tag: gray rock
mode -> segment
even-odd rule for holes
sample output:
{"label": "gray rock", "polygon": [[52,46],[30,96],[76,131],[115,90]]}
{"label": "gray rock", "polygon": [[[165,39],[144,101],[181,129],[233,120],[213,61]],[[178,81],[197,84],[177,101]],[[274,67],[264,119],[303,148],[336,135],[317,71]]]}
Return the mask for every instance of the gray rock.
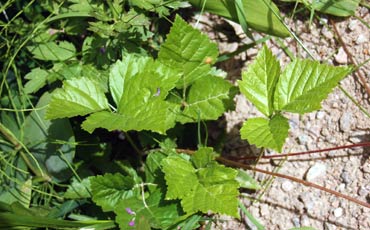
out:
{"label": "gray rock", "polygon": [[306,180],[311,182],[315,181],[315,179],[322,177],[326,174],[326,165],[322,163],[315,163],[314,165],[310,167],[306,174],[305,178]]}
{"label": "gray rock", "polygon": [[358,24],[357,20],[351,20],[348,25],[349,30],[353,31],[357,29],[358,28]]}
{"label": "gray rock", "polygon": [[288,180],[285,180],[281,185],[283,191],[287,192],[291,191],[294,187],[293,183]]}
{"label": "gray rock", "polygon": [[297,217],[293,217],[292,220],[293,225],[296,227],[300,227],[301,226],[300,223],[300,219]]}
{"label": "gray rock", "polygon": [[335,209],[334,209],[333,213],[336,218],[338,218],[342,216],[344,212],[343,208],[339,207]]}
{"label": "gray rock", "polygon": [[350,173],[347,171],[343,170],[340,176],[342,180],[346,185],[351,183],[352,181],[352,179],[350,177]]}
{"label": "gray rock", "polygon": [[339,121],[339,126],[341,131],[346,132],[352,131],[351,130],[351,124],[353,117],[352,113],[351,113],[348,112],[343,114]]}
{"label": "gray rock", "polygon": [[342,64],[347,64],[348,60],[347,55],[343,48],[341,47],[340,47],[337,54],[336,54],[334,58],[337,63]]}
{"label": "gray rock", "polygon": [[361,44],[367,42],[369,42],[369,38],[367,38],[364,34],[360,34],[357,38],[356,40],[356,44]]}

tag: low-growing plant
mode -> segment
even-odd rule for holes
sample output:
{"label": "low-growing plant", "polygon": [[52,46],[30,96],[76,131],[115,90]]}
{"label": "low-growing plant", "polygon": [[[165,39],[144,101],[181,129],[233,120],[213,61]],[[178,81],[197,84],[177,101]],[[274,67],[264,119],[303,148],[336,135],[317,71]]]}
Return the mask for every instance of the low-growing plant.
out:
{"label": "low-growing plant", "polygon": [[[123,1],[48,1],[35,4],[32,0],[24,9],[20,8],[22,1],[8,2],[0,7],[3,13],[1,35],[1,62],[3,66],[1,75],[0,150],[0,228],[30,228],[153,229],[194,229],[206,224],[210,226],[214,220],[211,214],[225,214],[239,219],[238,202],[240,188],[258,191],[261,187],[244,169],[259,170],[252,167],[233,163],[221,157],[214,148],[207,146],[207,130],[201,127],[208,121],[216,120],[233,107],[233,98],[238,89],[225,79],[226,73],[214,66],[219,56],[217,45],[173,11],[190,6],[186,1],[165,0],[141,1],[137,0]],[[303,114],[320,108],[320,103],[340,81],[352,70],[348,67],[335,67],[308,60],[294,60],[281,71],[277,58],[264,46],[238,83],[240,90],[266,117],[248,119],[241,130],[241,136],[257,146],[281,151],[290,127],[283,113],[288,112]],[[270,1],[188,1],[195,6],[239,22],[247,34],[252,29],[283,37],[290,35],[276,14],[279,9]],[[193,127],[196,150],[182,149],[177,139],[184,139],[186,127]],[[252,5],[260,10],[251,11]]]}

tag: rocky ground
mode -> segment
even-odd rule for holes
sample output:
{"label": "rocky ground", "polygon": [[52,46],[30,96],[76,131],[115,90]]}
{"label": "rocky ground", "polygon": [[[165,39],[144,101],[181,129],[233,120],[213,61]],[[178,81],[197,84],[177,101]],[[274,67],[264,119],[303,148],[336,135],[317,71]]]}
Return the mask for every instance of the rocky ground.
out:
{"label": "rocky ground", "polygon": [[[246,193],[243,201],[252,215],[256,218],[268,229],[289,229],[294,227],[309,226],[319,229],[358,229],[362,230],[370,229],[370,209],[319,190],[307,187],[301,184],[280,178],[273,178],[261,173],[255,173],[255,178],[265,185],[265,189],[253,194]],[[337,87],[322,104],[322,110],[301,116],[297,115],[288,115],[290,119],[290,134],[283,151],[285,153],[321,149],[370,141],[370,119]],[[275,171],[315,183],[365,202],[370,202],[370,163],[369,158],[370,148],[362,147],[291,157],[285,160],[261,160],[256,167],[271,171]],[[310,25],[308,16],[290,19],[286,19],[291,28],[300,38],[317,60],[336,65],[352,64],[350,58],[351,54],[357,63],[362,63],[370,59],[370,29],[359,20],[360,18],[370,25],[370,10],[361,6],[357,11],[355,17],[333,19],[320,15],[321,21],[317,19]],[[228,137],[225,148],[224,156],[244,156],[258,153],[257,149],[240,139],[239,130],[246,119],[259,115],[257,110],[241,95],[237,95],[235,99],[236,109],[225,114]],[[220,52],[232,52],[244,42],[251,42],[243,34],[239,26],[210,15],[203,15],[198,26],[220,44]],[[241,70],[248,68],[248,64],[254,59],[261,45],[242,53],[230,60],[221,64],[221,68],[228,72],[228,77],[233,83],[240,78]],[[370,104],[369,95],[361,82],[358,74],[353,74],[339,83],[349,95],[367,111],[370,112]],[[290,60],[281,47],[285,44],[297,57],[308,58],[308,56],[292,38],[279,40],[274,38],[266,43],[278,57],[283,67]],[[228,219],[215,225],[215,229],[257,229],[243,214],[241,221]],[[370,63],[368,62],[359,69],[368,85],[370,85]],[[344,48],[339,41],[338,36],[342,39],[350,54],[345,52]],[[338,31],[337,35],[333,28],[332,19]],[[234,30],[238,36],[233,37]],[[231,35],[224,31],[232,31]],[[257,38],[262,35],[254,34]],[[217,27],[219,32],[214,32]]]}

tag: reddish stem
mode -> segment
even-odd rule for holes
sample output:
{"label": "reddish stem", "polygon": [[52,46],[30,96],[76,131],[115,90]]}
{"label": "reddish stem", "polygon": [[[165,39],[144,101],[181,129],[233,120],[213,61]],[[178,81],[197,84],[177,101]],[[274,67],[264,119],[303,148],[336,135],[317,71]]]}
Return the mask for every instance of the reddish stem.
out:
{"label": "reddish stem", "polygon": [[[329,148],[316,150],[313,150],[302,152],[291,153],[274,155],[264,156],[261,157],[267,159],[274,158],[278,158],[292,156],[300,155],[311,154],[315,153],[324,152],[342,149],[358,147],[363,147],[370,146],[370,142],[364,142],[362,143],[354,144],[350,145],[346,145],[342,146]],[[251,160],[256,159],[259,157],[252,156],[250,157],[234,157],[231,159],[238,160]]]}
{"label": "reddish stem", "polygon": [[241,168],[254,171],[259,172],[277,177],[284,178],[304,185],[310,187],[316,188],[318,189],[334,195],[338,197],[341,197],[350,201],[358,204],[365,207],[370,208],[370,204],[367,203],[349,196],[345,195],[333,190],[327,188],[307,181],[294,177],[278,173],[276,173],[257,168],[237,162],[233,161],[227,159],[222,157],[218,157],[217,160],[222,163],[229,166]]}

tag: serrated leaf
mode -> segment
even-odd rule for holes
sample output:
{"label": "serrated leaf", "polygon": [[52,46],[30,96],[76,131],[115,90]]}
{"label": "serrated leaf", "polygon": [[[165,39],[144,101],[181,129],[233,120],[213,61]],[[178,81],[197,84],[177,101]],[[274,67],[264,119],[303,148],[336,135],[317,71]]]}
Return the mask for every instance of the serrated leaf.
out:
{"label": "serrated leaf", "polygon": [[112,67],[109,76],[109,86],[114,102],[118,105],[122,96],[124,88],[124,83],[125,79],[131,78],[137,74],[145,68],[145,64],[150,60],[148,57],[137,57],[133,55],[124,56],[122,61],[117,61]]}
{"label": "serrated leaf", "polygon": [[181,203],[184,210],[188,215],[201,211],[205,213],[209,211],[226,214],[238,217],[237,204],[238,189],[239,185],[235,178],[237,174],[237,171],[218,164],[214,161],[208,164],[206,168],[195,169],[190,162],[176,155],[168,157],[162,161],[163,171],[165,174],[165,179],[168,187],[166,195],[166,199],[181,199]]}
{"label": "serrated leaf", "polygon": [[[141,197],[133,197],[121,200],[118,204],[115,209],[116,217],[116,221],[119,225],[120,229],[127,230],[137,229],[138,230],[142,230],[142,221],[147,222],[152,228],[159,229],[166,229],[170,226],[174,224],[181,214],[179,210],[181,209],[178,202],[171,201],[167,201],[163,200],[163,193],[158,189],[145,198],[145,204]],[[134,226],[129,226],[131,221]]]}
{"label": "serrated leaf", "polygon": [[104,110],[109,108],[108,102],[104,94],[103,90],[96,82],[84,77],[80,78],[74,78],[74,79],[65,81],[63,85],[63,89],[58,89],[53,92],[51,101],[48,107],[46,114],[47,119],[53,119],[58,118],[71,117],[81,115],[85,115],[90,113],[99,111]]}
{"label": "serrated leaf", "polygon": [[72,181],[72,182],[68,187],[67,191],[64,193],[64,197],[68,199],[75,199],[90,198],[91,196],[91,191],[90,178],[84,178],[81,182],[76,180],[76,179]]}
{"label": "serrated leaf", "polygon": [[263,46],[263,48],[258,54],[256,58],[252,64],[248,67],[247,71],[242,73],[242,81],[238,81],[239,86],[240,90],[246,97],[250,101],[266,116],[270,116],[273,111],[273,99],[275,87],[280,75],[280,66],[278,61],[272,53],[267,47],[268,46]]}
{"label": "serrated leaf", "polygon": [[239,216],[237,209],[237,203],[239,183],[235,179],[237,172],[236,170],[220,165],[216,164],[213,167],[203,168],[198,171],[199,183],[195,183],[195,185],[191,191],[191,193],[184,196],[181,202],[185,212],[190,213],[194,213],[200,211],[206,213],[210,210],[214,212],[230,215],[235,217]]}
{"label": "serrated leaf", "polygon": [[281,115],[278,114],[273,116],[270,120],[263,118],[252,118],[247,120],[243,125],[240,131],[242,139],[247,139],[249,143],[256,145],[258,147],[263,147],[273,149],[279,152],[281,152],[283,146],[286,138],[288,137],[289,124],[287,119]]}
{"label": "serrated leaf", "polygon": [[166,39],[166,40],[161,47],[158,56],[158,60],[169,66],[181,70],[183,76],[176,86],[176,87],[181,88],[185,87],[201,77],[206,75],[211,71],[210,64],[214,63],[218,55],[217,45],[211,41],[206,35],[201,34],[201,32],[193,28],[177,15],[174,23]]}
{"label": "serrated leaf", "polygon": [[113,211],[119,201],[123,199],[132,197],[138,195],[137,190],[132,190],[134,185],[133,179],[129,176],[124,176],[118,173],[114,174],[107,173],[102,176],[90,177],[90,180],[92,196],[93,201],[98,205],[102,207],[103,211],[107,212],[108,211]]}
{"label": "serrated leaf", "polygon": [[73,44],[69,42],[65,41],[63,41],[58,43],[58,44],[54,42],[50,42],[41,44],[38,44],[34,46],[29,46],[28,48],[35,58],[42,60],[51,61],[64,61],[73,58],[76,54],[76,50]]}
{"label": "serrated leaf", "polygon": [[26,94],[34,93],[36,92],[46,84],[47,80],[48,72],[45,70],[38,68],[34,68],[36,69],[32,69],[32,71],[25,76],[25,79],[30,80],[25,84],[24,89]]}
{"label": "serrated leaf", "polygon": [[194,153],[192,157],[192,161],[197,169],[198,168],[206,167],[206,165],[214,160],[216,155],[211,147],[202,147],[204,148],[200,148]]}
{"label": "serrated leaf", "polygon": [[[164,65],[151,59],[133,59],[142,61],[143,66],[137,67],[138,72],[134,70],[127,71],[122,63],[118,62],[117,67],[112,69],[113,73],[110,76],[110,87],[114,92],[116,99],[120,98],[118,104],[118,109],[117,113],[112,113],[105,111],[98,112],[91,115],[86,119],[82,126],[86,131],[91,132],[95,129],[100,127],[110,130],[114,130],[119,129],[124,131],[135,130],[149,130],[160,133],[164,133],[175,125],[176,114],[179,114],[180,105],[165,101],[168,91],[175,87],[176,83],[180,77],[178,73]],[[125,71],[120,71],[121,66]],[[117,88],[112,84],[118,84]]]}
{"label": "serrated leaf", "polygon": [[173,155],[166,158],[161,161],[163,167],[162,171],[166,174],[165,175],[166,182],[168,186],[168,190],[166,196],[167,199],[172,199],[183,198],[186,194],[191,192],[195,183],[197,183],[197,177],[195,171],[195,169],[190,162],[177,155]]}
{"label": "serrated leaf", "polygon": [[338,83],[341,80],[349,73],[350,67],[336,67],[309,60],[304,60],[296,59],[287,66],[280,77],[276,87],[274,99],[274,106],[276,110],[288,111],[290,112],[303,114],[309,112],[320,109],[321,105],[320,104],[323,99],[325,99],[332,90]]}
{"label": "serrated leaf", "polygon": [[210,76],[206,76],[194,82],[190,89],[182,114],[177,118],[180,122],[184,123],[189,122],[195,122],[199,120],[214,120],[221,116],[223,112],[225,112],[227,108],[229,96],[229,92],[232,86],[230,83],[218,77]]}

